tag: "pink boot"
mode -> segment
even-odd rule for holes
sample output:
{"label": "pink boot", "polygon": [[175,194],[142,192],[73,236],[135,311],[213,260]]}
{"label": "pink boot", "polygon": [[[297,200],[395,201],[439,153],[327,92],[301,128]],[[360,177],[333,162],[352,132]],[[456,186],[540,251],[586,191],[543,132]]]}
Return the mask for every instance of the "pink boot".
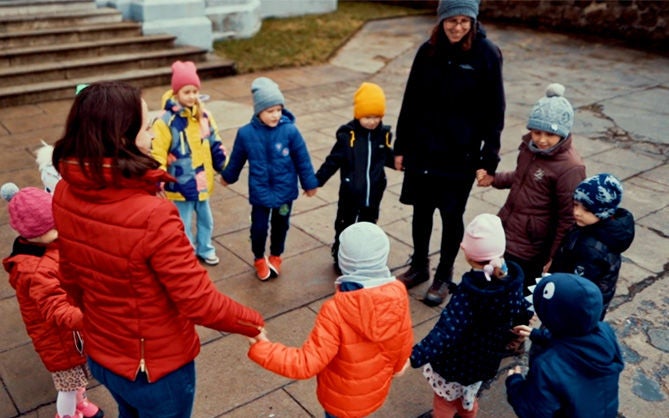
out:
{"label": "pink boot", "polygon": [[104,412],[96,405],[88,400],[85,388],[80,388],[77,392],[77,411],[81,413],[83,418],[100,418],[104,417]]}

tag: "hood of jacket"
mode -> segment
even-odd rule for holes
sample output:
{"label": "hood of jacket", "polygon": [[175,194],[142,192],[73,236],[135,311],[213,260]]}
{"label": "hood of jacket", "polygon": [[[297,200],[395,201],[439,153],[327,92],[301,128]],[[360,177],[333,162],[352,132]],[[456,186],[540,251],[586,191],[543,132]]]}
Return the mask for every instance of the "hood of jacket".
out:
{"label": "hood of jacket", "polygon": [[488,282],[483,271],[476,270],[472,270],[464,274],[456,292],[466,292],[471,304],[477,306],[477,312],[492,321],[499,316],[499,304],[511,300],[515,300],[518,293],[522,294],[522,289],[524,281],[524,275],[522,269],[516,264],[512,262],[507,262],[507,266],[509,270],[508,275],[500,279],[493,278]]}
{"label": "hood of jacket", "polygon": [[403,295],[407,292],[402,288],[403,284],[397,280],[393,280],[381,286],[370,288],[363,288],[351,291],[337,291],[334,296],[334,301],[345,322],[359,334],[363,335],[373,342],[383,342],[396,337],[398,333],[404,329],[404,323],[409,302],[408,298]]}
{"label": "hood of jacket", "polygon": [[623,208],[618,208],[612,217],[598,222],[594,224],[584,227],[590,229],[591,235],[606,245],[612,252],[621,253],[627,250],[633,242],[635,234],[634,223],[634,218],[631,212]]}
{"label": "hood of jacket", "polygon": [[561,355],[565,362],[569,364],[586,376],[593,378],[608,375],[613,372],[618,373],[624,368],[624,364],[620,348],[616,341],[615,334],[611,328],[605,322],[600,322],[591,333],[577,337],[570,337],[559,340],[555,342],[555,347],[560,350]]}

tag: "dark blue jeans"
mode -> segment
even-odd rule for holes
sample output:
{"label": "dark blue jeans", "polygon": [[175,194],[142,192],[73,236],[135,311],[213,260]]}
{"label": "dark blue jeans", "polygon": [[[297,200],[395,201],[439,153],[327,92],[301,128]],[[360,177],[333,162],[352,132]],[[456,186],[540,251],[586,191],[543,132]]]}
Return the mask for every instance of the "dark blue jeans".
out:
{"label": "dark blue jeans", "polygon": [[146,373],[140,372],[135,381],[131,381],[110,371],[89,357],[88,362],[93,376],[108,389],[118,405],[119,418],[191,418],[195,392],[195,367],[194,360],[156,381],[148,383]]}
{"label": "dark blue jeans", "polygon": [[270,208],[261,206],[253,205],[251,215],[251,227],[250,231],[252,247],[252,251],[256,259],[264,257],[268,231],[271,223],[270,242],[270,255],[280,256],[284,251],[286,238],[289,227],[290,216],[292,209],[292,201],[279,208]]}

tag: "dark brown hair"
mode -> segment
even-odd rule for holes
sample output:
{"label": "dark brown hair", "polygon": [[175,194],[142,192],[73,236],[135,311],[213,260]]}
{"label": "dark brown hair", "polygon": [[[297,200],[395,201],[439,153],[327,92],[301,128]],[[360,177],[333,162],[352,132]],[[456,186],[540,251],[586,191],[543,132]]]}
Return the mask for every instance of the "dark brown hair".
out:
{"label": "dark brown hair", "polygon": [[76,97],[67,117],[64,134],[55,144],[52,162],[58,170],[61,162],[66,159],[76,161],[86,176],[101,187],[107,186],[104,176],[103,159],[111,159],[113,178],[119,175],[130,178],[142,176],[149,169],[157,168],[159,164],[152,158],[141,152],[135,143],[136,136],[142,128],[142,101],[140,89],[124,83],[111,81],[94,83],[84,88]]}

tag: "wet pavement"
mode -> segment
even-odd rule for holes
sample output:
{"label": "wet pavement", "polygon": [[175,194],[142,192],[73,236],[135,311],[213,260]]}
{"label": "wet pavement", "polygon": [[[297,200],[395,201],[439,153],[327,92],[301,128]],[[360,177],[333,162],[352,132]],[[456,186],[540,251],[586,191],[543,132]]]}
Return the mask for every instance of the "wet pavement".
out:
{"label": "wet pavement", "polygon": [[[507,109],[500,170],[512,169],[528,112],[550,82],[565,84],[567,97],[575,107],[574,145],[586,162],[587,175],[607,171],[623,179],[625,192],[622,204],[636,217],[636,238],[631,248],[625,252],[617,293],[606,319],[617,332],[627,363],[620,380],[620,416],[627,417],[669,417],[669,281],[666,274],[669,266],[669,58],[560,34],[487,24],[488,35],[503,51]],[[295,203],[281,278],[265,283],[255,279],[249,240],[249,209],[245,171],[239,182],[227,188],[217,187],[211,200],[216,220],[215,243],[222,264],[208,269],[217,287],[237,300],[258,309],[265,317],[270,338],[292,345],[300,345],[312,327],[316,313],[324,300],[332,295],[334,278],[330,254],[338,186],[337,175],[312,198],[300,197]],[[406,80],[417,46],[425,39],[435,20],[431,15],[369,22],[327,65],[262,72],[278,82],[306,140],[316,169],[322,162],[333,144],[336,127],[352,118],[352,94],[362,81],[374,81],[384,88],[388,101],[385,122],[394,128]],[[246,358],[247,339],[199,327],[203,350],[197,359],[197,388],[194,417],[300,417],[323,416],[315,395],[315,379],[295,381],[268,373]],[[0,417],[54,417],[55,391],[26,334],[9,281],[0,280]],[[32,153],[42,139],[52,143],[60,136],[70,100],[2,109],[0,113],[0,182],[14,181],[21,187],[40,184]],[[231,150],[236,129],[251,118],[250,82],[260,73],[202,81],[202,92],[211,95],[208,105],[222,130],[223,143]],[[399,274],[411,252],[411,208],[398,203],[402,174],[388,170],[389,183],[384,199],[379,223],[391,238],[390,266]],[[432,392],[418,370],[411,370],[394,382],[388,401],[374,417],[418,417],[431,409]],[[480,418],[515,416],[506,402],[503,380],[513,359],[503,361],[498,377],[480,394]],[[416,341],[423,337],[436,321],[441,307],[429,308],[420,302],[428,283],[410,291]],[[466,223],[481,212],[496,213],[506,197],[506,191],[473,188],[465,216]],[[118,415],[113,401],[106,389],[94,381],[90,383],[89,398],[100,405],[110,417]],[[0,254],[9,254],[15,233],[9,227],[5,209],[0,212]],[[157,109],[161,95],[168,85],[144,90],[151,109]],[[436,267],[440,221],[436,222],[431,245],[432,265]],[[456,277],[467,270],[461,253],[455,265]]]}

